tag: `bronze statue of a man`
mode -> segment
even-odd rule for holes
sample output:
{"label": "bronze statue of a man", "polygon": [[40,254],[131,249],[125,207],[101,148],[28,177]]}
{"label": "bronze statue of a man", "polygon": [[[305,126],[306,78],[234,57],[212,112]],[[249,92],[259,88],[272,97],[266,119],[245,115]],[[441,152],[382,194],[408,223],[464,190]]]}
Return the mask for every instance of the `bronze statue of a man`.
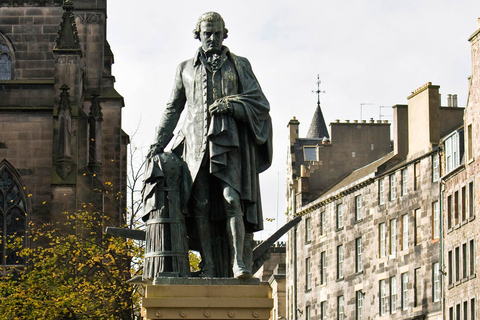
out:
{"label": "bronze statue of a man", "polygon": [[196,239],[202,259],[202,275],[207,277],[225,276],[214,263],[214,257],[222,251],[215,248],[217,240],[212,240],[212,229],[220,227],[227,235],[230,245],[228,254],[235,278],[251,278],[251,265],[245,265],[243,252],[245,233],[249,234],[263,229],[263,221],[259,185],[259,174],[271,166],[272,156],[272,125],[269,113],[270,107],[252,70],[249,61],[245,58],[234,55],[223,43],[228,31],[222,18],[218,13],[209,12],[200,16],[193,36],[201,41],[201,45],[193,58],[183,62],[177,68],[174,87],[169,101],[160,123],[155,143],[151,146],[150,155],[161,153],[172,138],[174,130],[182,112],[186,113],[182,128],[175,140],[172,149],[181,156],[188,166],[193,183],[187,206],[189,213],[194,219]]}

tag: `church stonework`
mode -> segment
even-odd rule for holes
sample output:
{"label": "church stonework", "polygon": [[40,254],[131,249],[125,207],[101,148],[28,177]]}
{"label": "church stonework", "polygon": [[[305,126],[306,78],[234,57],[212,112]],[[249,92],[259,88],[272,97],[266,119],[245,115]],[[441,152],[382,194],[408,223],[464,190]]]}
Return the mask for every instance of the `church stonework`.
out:
{"label": "church stonework", "polygon": [[113,62],[113,54],[106,38],[106,1],[14,1],[0,0],[0,94],[0,160],[9,171],[2,171],[16,176],[29,202],[24,204],[28,221],[36,222],[62,220],[62,211],[74,212],[88,203],[92,211],[109,214],[111,226],[124,223],[126,183],[126,150],[130,138],[121,129],[121,112],[124,105],[123,97],[115,90],[111,66]]}

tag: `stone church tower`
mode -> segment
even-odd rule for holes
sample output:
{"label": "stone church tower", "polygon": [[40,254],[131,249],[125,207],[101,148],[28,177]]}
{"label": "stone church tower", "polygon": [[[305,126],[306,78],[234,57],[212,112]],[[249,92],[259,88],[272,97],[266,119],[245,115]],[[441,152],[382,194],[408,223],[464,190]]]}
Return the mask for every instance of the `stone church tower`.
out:
{"label": "stone church tower", "polygon": [[[109,225],[122,225],[124,221],[126,184],[126,151],[129,138],[121,129],[121,116],[124,103],[122,96],[114,89],[114,78],[111,73],[113,54],[106,39],[106,0],[33,0],[0,0],[0,238],[24,233],[28,226],[28,222],[57,221],[64,219],[62,212],[74,213],[79,210],[88,210],[96,214],[110,216]],[[0,241],[0,266],[22,264],[14,252],[10,252]]]}

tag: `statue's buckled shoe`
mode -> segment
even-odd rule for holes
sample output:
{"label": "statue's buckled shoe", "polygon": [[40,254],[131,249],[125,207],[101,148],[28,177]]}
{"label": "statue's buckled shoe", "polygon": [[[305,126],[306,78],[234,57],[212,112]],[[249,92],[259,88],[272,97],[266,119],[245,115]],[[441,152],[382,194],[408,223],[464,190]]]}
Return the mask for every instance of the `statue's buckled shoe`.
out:
{"label": "statue's buckled shoe", "polygon": [[248,279],[252,277],[252,274],[250,270],[249,270],[245,267],[238,267],[234,268],[234,278],[239,279]]}

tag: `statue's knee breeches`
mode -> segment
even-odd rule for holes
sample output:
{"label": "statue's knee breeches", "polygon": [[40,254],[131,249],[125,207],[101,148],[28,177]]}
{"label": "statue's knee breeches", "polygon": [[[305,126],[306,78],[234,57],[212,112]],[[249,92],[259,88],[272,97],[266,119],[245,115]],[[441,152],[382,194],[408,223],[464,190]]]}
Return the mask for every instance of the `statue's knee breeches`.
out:
{"label": "statue's knee breeches", "polygon": [[228,217],[241,216],[243,216],[243,211],[242,213],[240,195],[236,190],[229,186],[227,186],[223,188],[223,193],[225,209],[226,212]]}

